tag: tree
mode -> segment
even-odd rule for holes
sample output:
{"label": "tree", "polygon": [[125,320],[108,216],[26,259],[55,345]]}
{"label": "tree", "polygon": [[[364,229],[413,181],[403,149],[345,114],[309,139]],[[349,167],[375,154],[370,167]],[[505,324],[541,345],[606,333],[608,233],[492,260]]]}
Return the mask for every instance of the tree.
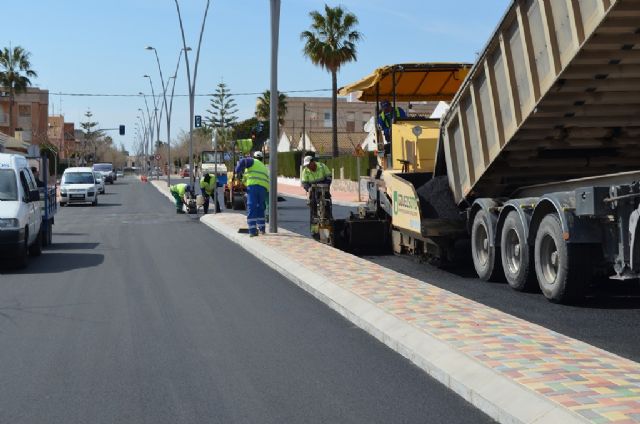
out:
{"label": "tree", "polygon": [[225,83],[221,82],[217,87],[210,102],[211,109],[206,110],[209,114],[208,122],[208,126],[215,128],[218,135],[218,147],[224,149],[231,134],[231,129],[237,120],[236,114],[238,110],[237,106]]}
{"label": "tree", "polygon": [[[257,100],[255,116],[260,120],[265,121],[270,121],[270,90],[266,90]],[[278,123],[280,127],[284,124],[284,118],[287,112],[287,97],[284,93],[279,93],[278,98]]]}
{"label": "tree", "polygon": [[104,134],[101,130],[97,129],[98,125],[98,122],[92,121],[93,113],[88,109],[84,116],[86,117],[86,121],[79,124],[84,131],[84,136],[82,153],[85,164],[88,162],[87,157],[87,144],[92,147],[94,152],[92,156],[94,163],[97,161],[98,155],[98,150],[99,144],[103,141],[102,138]]}
{"label": "tree", "polygon": [[6,48],[0,51],[0,86],[5,87],[9,89],[9,136],[15,135],[13,114],[14,116],[14,103],[15,95],[26,92],[28,86],[32,85],[30,78],[37,78],[37,73],[31,69],[30,58],[31,54],[19,46]]}
{"label": "tree", "polygon": [[311,29],[301,33],[301,40],[305,41],[303,52],[313,63],[330,72],[332,77],[332,145],[334,158],[338,155],[337,125],[337,73],[343,64],[357,60],[356,53],[356,44],[363,36],[355,28],[358,23],[357,17],[351,13],[347,13],[339,6],[332,8],[325,4],[325,16],[316,10],[309,13],[312,21]]}
{"label": "tree", "polygon": [[252,117],[243,121],[241,121],[234,125],[232,137],[234,139],[245,139],[249,138],[253,139],[253,146],[255,150],[261,150],[269,134],[269,121],[264,122],[260,122],[256,117]]}

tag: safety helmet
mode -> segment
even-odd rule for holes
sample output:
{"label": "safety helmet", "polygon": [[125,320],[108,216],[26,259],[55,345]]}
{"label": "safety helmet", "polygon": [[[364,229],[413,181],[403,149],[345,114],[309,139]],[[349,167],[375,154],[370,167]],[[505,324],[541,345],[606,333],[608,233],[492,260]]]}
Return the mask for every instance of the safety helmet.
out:
{"label": "safety helmet", "polygon": [[257,159],[261,160],[264,157],[262,152],[260,151],[255,151],[253,155],[254,158]]}
{"label": "safety helmet", "polygon": [[315,159],[311,156],[305,156],[303,160],[303,166],[307,166]]}

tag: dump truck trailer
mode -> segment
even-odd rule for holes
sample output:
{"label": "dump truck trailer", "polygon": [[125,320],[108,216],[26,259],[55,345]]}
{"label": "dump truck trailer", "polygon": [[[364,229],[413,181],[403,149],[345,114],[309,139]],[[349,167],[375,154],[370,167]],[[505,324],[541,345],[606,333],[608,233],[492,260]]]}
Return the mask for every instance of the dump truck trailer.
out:
{"label": "dump truck trailer", "polygon": [[[505,279],[515,290],[532,290],[538,285],[547,298],[560,303],[581,297],[592,281],[600,275],[623,280],[640,278],[640,47],[640,0],[519,0],[512,3],[482,53],[461,84],[440,124],[432,170],[417,168],[421,158],[413,159],[413,172],[399,172],[389,169],[378,173],[372,197],[386,196],[376,207],[390,216],[393,245],[398,250],[444,255],[457,240],[470,237],[473,264],[481,280]],[[391,155],[402,147],[394,132]],[[451,217],[451,204],[460,215]]]}

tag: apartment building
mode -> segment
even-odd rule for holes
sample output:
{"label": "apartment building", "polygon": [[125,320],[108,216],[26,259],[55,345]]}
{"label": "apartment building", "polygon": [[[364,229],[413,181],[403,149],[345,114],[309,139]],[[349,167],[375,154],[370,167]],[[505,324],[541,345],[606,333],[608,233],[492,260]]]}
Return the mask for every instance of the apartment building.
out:
{"label": "apartment building", "polygon": [[9,96],[8,89],[0,87],[0,132],[13,136],[17,139],[32,144],[39,144],[46,140],[48,136],[48,118],[49,96],[49,91],[33,87],[27,88],[26,93],[22,93],[15,96],[14,101],[13,125],[15,134],[10,134],[9,113]]}

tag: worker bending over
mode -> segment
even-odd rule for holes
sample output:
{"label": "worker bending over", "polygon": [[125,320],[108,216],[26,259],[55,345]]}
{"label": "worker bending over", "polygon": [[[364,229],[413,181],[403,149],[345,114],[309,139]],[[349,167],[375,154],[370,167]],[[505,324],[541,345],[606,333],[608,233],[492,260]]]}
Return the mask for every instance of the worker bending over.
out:
{"label": "worker bending over", "polygon": [[236,167],[235,171],[237,175],[242,175],[246,178],[247,194],[247,207],[248,211],[247,220],[250,237],[265,233],[265,207],[270,183],[270,179],[267,167],[262,163],[263,155],[261,151],[256,151],[253,156],[240,159]]}
{"label": "worker bending over", "polygon": [[215,208],[216,213],[222,212],[221,211],[218,200],[215,196],[215,190],[217,190],[217,177],[206,172],[200,180],[201,193],[204,199],[204,204],[203,206],[205,215],[208,213],[210,198],[214,198],[216,203]]}
{"label": "worker bending over", "polygon": [[172,196],[174,197],[176,206],[176,212],[179,214],[184,214],[183,207],[185,201],[185,197],[186,193],[191,193],[192,190],[190,184],[180,183],[178,184],[172,185],[169,189]]}

